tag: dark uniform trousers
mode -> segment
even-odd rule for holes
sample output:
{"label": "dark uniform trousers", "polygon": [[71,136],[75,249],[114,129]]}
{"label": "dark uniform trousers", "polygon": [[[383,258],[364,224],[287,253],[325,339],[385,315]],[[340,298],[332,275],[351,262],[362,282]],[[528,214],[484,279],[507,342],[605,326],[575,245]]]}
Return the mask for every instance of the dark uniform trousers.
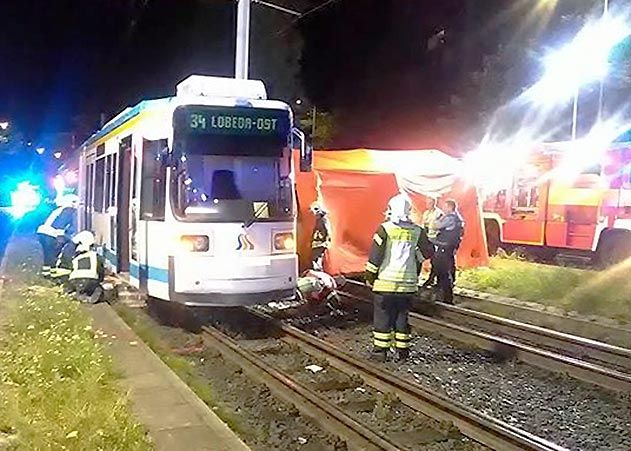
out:
{"label": "dark uniform trousers", "polygon": [[375,349],[387,349],[393,346],[398,349],[408,349],[410,345],[410,327],[408,322],[408,318],[412,296],[412,294],[385,293],[381,294],[375,293],[374,302],[374,315],[373,322],[374,328],[373,335]]}
{"label": "dark uniform trousers", "polygon": [[42,272],[44,276],[49,276],[51,269],[54,265],[56,261],[57,257],[63,246],[63,241],[59,240],[54,237],[44,234],[38,232],[38,239],[42,247],[43,253],[43,263]]}
{"label": "dark uniform trousers", "polygon": [[453,303],[453,288],[455,277],[455,253],[456,249],[452,246],[437,246],[434,258],[435,262],[439,288],[442,294],[442,301],[448,303]]}

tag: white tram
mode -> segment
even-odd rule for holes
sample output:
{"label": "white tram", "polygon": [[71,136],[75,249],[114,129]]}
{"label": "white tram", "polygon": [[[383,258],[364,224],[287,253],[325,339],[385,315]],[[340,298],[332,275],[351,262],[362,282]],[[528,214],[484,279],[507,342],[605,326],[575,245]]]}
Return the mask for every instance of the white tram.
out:
{"label": "white tram", "polygon": [[79,159],[80,227],[94,232],[109,268],[118,273],[128,273],[131,284],[153,297],[193,306],[222,306],[245,305],[290,298],[295,295],[298,267],[295,240],[296,229],[295,180],[291,154],[293,137],[300,142],[301,170],[310,170],[310,155],[301,132],[293,128],[293,115],[288,104],[267,99],[265,87],[261,81],[192,76],[178,85],[176,97],[143,101],[119,114],[81,146]]}

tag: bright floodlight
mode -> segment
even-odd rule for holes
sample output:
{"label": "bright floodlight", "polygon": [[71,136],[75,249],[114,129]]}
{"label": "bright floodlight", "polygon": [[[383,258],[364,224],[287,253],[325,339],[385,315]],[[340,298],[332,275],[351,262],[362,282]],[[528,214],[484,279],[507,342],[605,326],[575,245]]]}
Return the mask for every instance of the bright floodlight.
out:
{"label": "bright floodlight", "polygon": [[39,155],[41,155],[45,152],[45,148],[43,147],[38,147],[37,146],[36,151]]}
{"label": "bright floodlight", "polygon": [[545,69],[545,76],[528,91],[533,100],[542,104],[551,105],[572,97],[581,86],[596,81],[600,80],[606,76],[609,68],[609,56],[613,48],[631,34],[631,29],[624,19],[620,17],[605,16],[598,20],[587,24],[569,44],[548,56],[544,61]]}
{"label": "bright floodlight", "polygon": [[5,122],[0,122],[0,129],[5,130],[9,127],[9,122],[3,121]]}

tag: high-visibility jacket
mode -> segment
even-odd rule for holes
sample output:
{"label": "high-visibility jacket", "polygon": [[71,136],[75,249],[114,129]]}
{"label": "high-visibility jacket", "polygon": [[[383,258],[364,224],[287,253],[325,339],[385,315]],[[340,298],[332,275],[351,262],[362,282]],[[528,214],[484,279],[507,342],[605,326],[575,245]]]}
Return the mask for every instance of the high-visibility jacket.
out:
{"label": "high-visibility jacket", "polygon": [[443,214],[442,210],[436,207],[430,210],[425,210],[422,215],[422,224],[431,242],[438,234],[438,230],[435,223]]}
{"label": "high-visibility jacket", "polygon": [[61,237],[67,234],[72,235],[75,229],[76,215],[76,209],[71,207],[59,207],[52,211],[43,224],[38,227],[37,233],[47,235],[54,238]]}
{"label": "high-visibility jacket", "polygon": [[395,223],[391,222],[386,222],[379,227],[373,238],[373,242],[366,268],[366,280],[373,285],[373,291],[383,293],[415,293],[417,290],[418,276],[423,258],[430,258],[433,248],[424,229],[412,223],[406,222]]}
{"label": "high-visibility jacket", "polygon": [[80,253],[73,258],[72,263],[72,271],[69,276],[69,280],[84,279],[89,279],[102,281],[104,276],[104,269],[102,261],[99,255],[93,250]]}
{"label": "high-visibility jacket", "polygon": [[329,248],[331,243],[331,239],[330,226],[329,221],[326,215],[321,214],[316,216],[316,220],[314,228],[312,235],[312,243],[311,245],[312,249],[321,248]]}

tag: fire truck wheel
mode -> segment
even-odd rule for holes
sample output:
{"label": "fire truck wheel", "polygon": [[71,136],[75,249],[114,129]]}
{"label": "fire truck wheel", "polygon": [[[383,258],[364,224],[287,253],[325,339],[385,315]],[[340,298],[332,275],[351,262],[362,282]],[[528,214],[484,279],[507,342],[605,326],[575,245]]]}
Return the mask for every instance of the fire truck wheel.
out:
{"label": "fire truck wheel", "polygon": [[489,255],[495,255],[500,247],[501,244],[499,227],[496,221],[492,220],[484,220],[487,243],[487,247]]}
{"label": "fire truck wheel", "polygon": [[616,264],[631,256],[631,232],[620,230],[613,230],[605,234],[604,231],[600,239],[596,252],[596,263],[599,268],[606,268]]}

